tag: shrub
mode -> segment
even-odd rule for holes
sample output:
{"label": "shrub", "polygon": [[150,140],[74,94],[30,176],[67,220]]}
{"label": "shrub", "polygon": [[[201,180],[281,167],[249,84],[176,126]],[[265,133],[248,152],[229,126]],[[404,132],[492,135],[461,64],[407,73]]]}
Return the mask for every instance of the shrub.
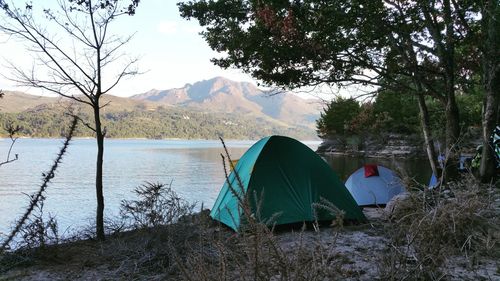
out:
{"label": "shrub", "polygon": [[35,248],[43,249],[48,245],[54,245],[59,243],[59,239],[58,224],[56,218],[49,214],[46,218],[43,211],[44,207],[44,198],[35,206],[35,211],[32,215],[20,229],[20,237],[21,239],[19,243],[20,248],[34,249]]}
{"label": "shrub", "polygon": [[159,183],[153,183],[148,182],[136,188],[134,191],[138,198],[137,200],[122,200],[120,213],[124,219],[130,221],[130,225],[134,228],[140,228],[155,227],[161,225],[166,225],[174,223],[181,217],[190,214],[196,204],[191,204],[178,196],[175,191],[171,189],[171,184],[167,185]]}

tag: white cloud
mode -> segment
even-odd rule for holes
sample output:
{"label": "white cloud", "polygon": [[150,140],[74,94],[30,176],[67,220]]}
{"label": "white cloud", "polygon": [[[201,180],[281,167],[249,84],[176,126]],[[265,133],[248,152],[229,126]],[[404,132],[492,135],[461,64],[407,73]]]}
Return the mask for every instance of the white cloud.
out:
{"label": "white cloud", "polygon": [[162,20],[164,21],[160,21],[157,27],[158,32],[169,35],[178,33],[189,34],[197,34],[202,31],[203,31],[203,28],[197,24],[191,23],[193,22],[180,21],[166,20]]}
{"label": "white cloud", "polygon": [[182,27],[183,32],[188,33],[192,33],[197,34],[204,30],[204,28],[196,24],[197,25],[189,24],[191,25],[186,25]]}
{"label": "white cloud", "polygon": [[173,21],[161,21],[158,25],[157,29],[160,33],[167,34],[172,34],[177,32],[179,28],[179,26],[177,22]]}

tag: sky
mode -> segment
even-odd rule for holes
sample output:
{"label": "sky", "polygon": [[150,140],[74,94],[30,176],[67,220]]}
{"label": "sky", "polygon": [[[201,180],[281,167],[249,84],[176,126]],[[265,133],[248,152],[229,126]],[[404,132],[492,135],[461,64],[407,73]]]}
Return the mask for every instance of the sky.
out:
{"label": "sky", "polygon": [[[133,40],[125,47],[127,55],[139,57],[138,68],[143,73],[121,83],[111,94],[119,96],[129,96],[145,92],[152,89],[160,90],[183,87],[187,83],[193,83],[198,81],[212,78],[216,76],[222,76],[237,81],[255,82],[250,76],[237,69],[224,70],[212,64],[209,59],[220,55],[210,49],[199,33],[202,29],[195,20],[188,21],[180,17],[176,4],[178,0],[145,0],[140,2],[136,15],[129,17],[123,17],[115,23],[115,34],[126,36],[135,32]],[[7,66],[7,59],[29,69],[33,63],[33,59],[27,55],[25,46],[14,40],[0,36],[0,73],[8,77],[10,72]],[[16,88],[14,83],[4,77],[0,76],[0,89],[7,90],[18,90],[39,94],[36,89]]]}
{"label": "sky", "polygon": [[[210,58],[222,56],[211,49],[199,33],[203,30],[196,20],[186,20],[180,17],[176,2],[188,0],[142,0],[134,16],[123,16],[116,20],[112,25],[113,34],[124,37],[134,34],[132,41],[123,48],[128,56],[139,58],[137,66],[141,74],[120,82],[109,94],[125,97],[143,93],[153,89],[162,90],[182,87],[186,85],[220,76],[236,81],[257,83],[251,76],[238,69],[222,69],[210,62]],[[8,67],[9,62],[28,70],[33,66],[35,61],[25,44],[7,37],[0,33],[0,90],[16,90],[32,94],[45,95],[49,94],[33,88],[20,87],[8,79],[12,74]],[[340,90],[336,87],[323,86],[311,89],[300,89],[292,91],[297,95],[306,98],[319,98],[324,101],[328,101],[335,97],[340,95],[345,97],[356,96],[360,93],[364,93],[366,89],[355,87],[344,88]],[[50,1],[32,1],[36,4],[54,5],[55,0]],[[20,0],[11,0],[16,4],[25,2]]]}

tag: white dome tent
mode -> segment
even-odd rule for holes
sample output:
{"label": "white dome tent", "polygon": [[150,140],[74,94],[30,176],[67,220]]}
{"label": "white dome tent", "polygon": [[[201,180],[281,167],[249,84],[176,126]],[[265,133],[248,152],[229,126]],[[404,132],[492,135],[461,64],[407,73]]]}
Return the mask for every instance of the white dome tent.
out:
{"label": "white dome tent", "polygon": [[384,205],[386,204],[395,196],[406,191],[401,182],[401,180],[395,173],[395,172],[385,167],[378,165],[365,165],[350,175],[345,184],[347,188],[359,206]]}

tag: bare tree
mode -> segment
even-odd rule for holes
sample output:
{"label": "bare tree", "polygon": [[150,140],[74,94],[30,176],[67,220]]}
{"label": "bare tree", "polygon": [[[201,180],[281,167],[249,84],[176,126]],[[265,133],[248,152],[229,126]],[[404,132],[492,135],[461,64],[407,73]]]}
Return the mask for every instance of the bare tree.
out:
{"label": "bare tree", "polygon": [[[5,160],[0,160],[0,166],[13,162],[17,160],[18,160],[18,154],[15,154],[13,158],[12,155],[12,149],[14,145],[18,138],[16,135],[20,130],[21,129],[19,126],[15,126],[11,123],[10,122],[6,124],[3,124],[3,128],[8,134],[9,140],[10,138],[11,143],[8,150],[7,155]],[[0,99],[4,97],[4,92],[0,89]]]}
{"label": "bare tree", "polygon": [[14,154],[14,156],[12,156],[12,149],[14,145],[18,138],[16,135],[20,130],[21,129],[19,126],[15,126],[11,123],[8,123],[4,125],[4,129],[8,134],[8,136],[11,142],[7,153],[6,158],[4,161],[0,160],[0,166],[13,162],[19,159],[18,154]]}
{"label": "bare tree", "polygon": [[23,69],[14,63],[10,63],[13,75],[11,79],[20,85],[41,89],[89,106],[93,109],[93,123],[83,123],[94,132],[97,141],[96,186],[97,207],[96,216],[96,235],[99,240],[105,239],[103,216],[104,216],[103,171],[104,139],[106,135],[106,128],[101,124],[100,109],[107,105],[101,103],[101,97],[108,93],[126,77],[137,74],[135,67],[136,59],[126,56],[122,50],[132,37],[122,37],[112,34],[111,25],[121,16],[134,14],[140,0],[66,0],[50,1],[47,7],[38,6],[40,2],[16,6],[13,0],[0,0],[4,15],[0,24],[0,31],[12,38],[27,44],[28,49],[33,56],[33,65],[30,70]]}

